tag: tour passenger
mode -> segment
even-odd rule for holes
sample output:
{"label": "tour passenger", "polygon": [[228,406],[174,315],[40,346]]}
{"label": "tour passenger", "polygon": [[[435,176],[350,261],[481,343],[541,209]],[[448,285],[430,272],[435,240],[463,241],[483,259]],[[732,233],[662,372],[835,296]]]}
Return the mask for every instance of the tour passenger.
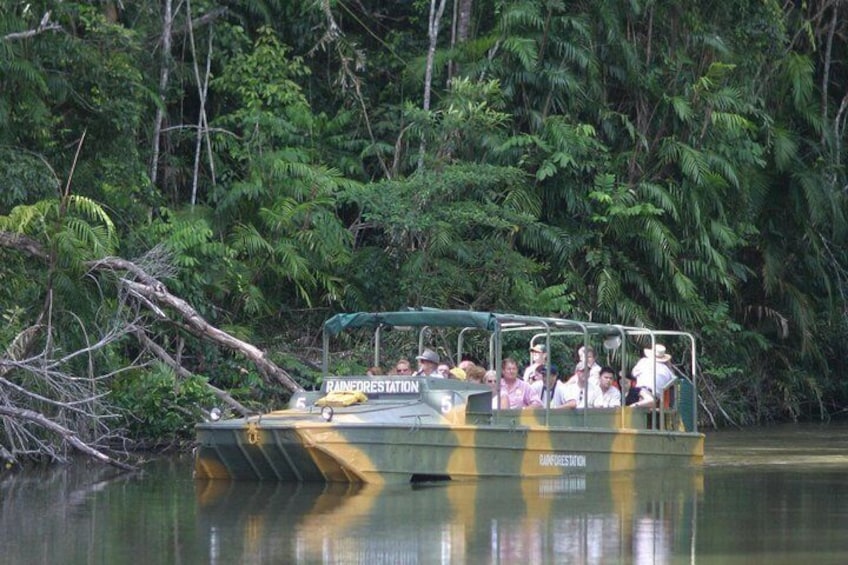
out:
{"label": "tour passenger", "polygon": [[598,385],[595,385],[589,382],[587,371],[579,370],[569,380],[563,387],[559,387],[554,393],[554,398],[552,402],[552,406],[556,405],[557,408],[569,409],[582,408],[590,408],[595,406],[601,396],[601,391]]}
{"label": "tour passenger", "polygon": [[484,384],[485,382],[487,371],[482,367],[475,365],[473,365],[465,369],[467,380],[470,382]]}
{"label": "tour passenger", "polygon": [[470,359],[463,359],[458,365],[458,367],[465,371],[467,374],[471,368],[476,366],[475,362]]}
{"label": "tour passenger", "polygon": [[381,367],[377,366],[373,366],[369,368],[368,368],[366,372],[366,375],[370,377],[380,376],[383,375],[383,371]]}
{"label": "tour passenger", "polygon": [[625,399],[625,405],[631,407],[653,406],[654,402],[653,396],[649,390],[637,386],[635,376],[631,374],[623,380]]}
{"label": "tour passenger", "polygon": [[513,409],[529,407],[542,407],[541,400],[538,395],[534,393],[529,383],[518,378],[518,366],[516,361],[511,358],[505,358],[502,363],[501,386],[501,393],[506,393],[508,408]]}
{"label": "tour passenger", "polygon": [[551,407],[557,408],[553,403],[553,393],[559,387],[566,386],[560,380],[557,366],[552,364],[550,367],[550,372],[545,379],[547,368],[542,365],[537,371],[537,376],[531,384],[531,389],[539,396],[543,406],[547,406],[548,399],[551,398]]}
{"label": "tour passenger", "polygon": [[636,386],[641,389],[645,389],[650,393],[652,400],[650,404],[639,404],[654,407],[656,397],[661,397],[667,385],[673,381],[674,376],[668,364],[671,360],[671,356],[667,354],[665,346],[661,344],[656,344],[654,349],[647,348],[643,350],[644,355],[633,368],[630,374],[636,378]]}
{"label": "tour passenger", "polygon": [[418,364],[418,368],[413,375],[416,376],[425,376],[443,378],[441,374],[437,371],[440,360],[438,353],[430,349],[425,349],[422,353],[416,357]]}
{"label": "tour passenger", "polygon": [[437,367],[437,371],[442,378],[449,378],[451,368],[449,364],[445,363],[439,363]]}
{"label": "tour passenger", "polygon": [[396,363],[395,368],[394,374],[398,375],[407,376],[411,376],[412,374],[411,364],[409,360],[402,358]]}
{"label": "tour passenger", "polygon": [[523,372],[523,380],[527,382],[532,382],[535,378],[537,369],[542,366],[545,366],[547,361],[547,355],[546,346],[543,344],[536,344],[529,348],[530,356],[530,363]]}
{"label": "tour passenger", "polygon": [[490,387],[492,391],[492,410],[501,408],[504,409],[508,408],[509,400],[505,393],[497,388],[497,375],[495,370],[486,370],[483,377],[484,383]]}
{"label": "tour passenger", "polygon": [[621,391],[614,385],[616,380],[614,370],[610,367],[606,366],[601,368],[599,380],[599,387],[602,394],[593,407],[608,408],[621,407]]}
{"label": "tour passenger", "polygon": [[601,367],[596,361],[596,357],[595,350],[590,346],[581,346],[577,352],[578,361],[575,367],[575,373],[582,372],[583,368],[587,366],[589,367],[589,382],[599,386],[599,379]]}
{"label": "tour passenger", "polygon": [[454,367],[449,370],[447,378],[451,379],[464,381],[467,379],[467,375],[465,371],[458,367]]}

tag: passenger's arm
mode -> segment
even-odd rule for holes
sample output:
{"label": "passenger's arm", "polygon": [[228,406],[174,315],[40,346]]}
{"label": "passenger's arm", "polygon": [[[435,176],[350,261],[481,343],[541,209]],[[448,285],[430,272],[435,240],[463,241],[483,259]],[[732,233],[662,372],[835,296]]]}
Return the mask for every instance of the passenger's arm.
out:
{"label": "passenger's arm", "polygon": [[639,391],[639,400],[635,403],[630,406],[633,407],[644,407],[653,408],[655,404],[655,399],[651,391],[645,387],[642,387]]}
{"label": "passenger's arm", "polygon": [[533,388],[528,386],[528,387],[525,393],[525,407],[543,407],[539,392],[535,391]]}

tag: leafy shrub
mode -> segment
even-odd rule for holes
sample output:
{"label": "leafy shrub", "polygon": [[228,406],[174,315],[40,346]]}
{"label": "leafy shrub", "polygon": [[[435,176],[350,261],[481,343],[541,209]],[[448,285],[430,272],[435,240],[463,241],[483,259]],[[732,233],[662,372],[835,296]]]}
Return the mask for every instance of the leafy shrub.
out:
{"label": "leafy shrub", "polygon": [[158,365],[146,372],[127,376],[117,379],[113,387],[113,398],[118,407],[124,410],[127,420],[126,424],[129,436],[144,443],[156,443],[180,441],[190,439],[194,436],[193,426],[203,419],[204,410],[215,404],[215,398],[205,386],[205,379],[195,376],[179,380],[172,370],[162,365]]}

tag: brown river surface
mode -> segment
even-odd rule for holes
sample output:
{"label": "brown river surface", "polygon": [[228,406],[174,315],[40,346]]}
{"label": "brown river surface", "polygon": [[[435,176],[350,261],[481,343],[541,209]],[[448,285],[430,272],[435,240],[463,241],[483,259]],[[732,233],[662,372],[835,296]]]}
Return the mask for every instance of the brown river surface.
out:
{"label": "brown river surface", "polygon": [[590,474],[554,480],[488,480],[383,488],[365,486],[193,481],[189,456],[160,458],[145,465],[143,472],[129,475],[88,463],[0,477],[0,564],[166,564],[351,563],[384,564],[606,563],[799,564],[848,563],[848,424],[806,424],[707,433],[705,464],[698,469],[670,469],[665,472]]}

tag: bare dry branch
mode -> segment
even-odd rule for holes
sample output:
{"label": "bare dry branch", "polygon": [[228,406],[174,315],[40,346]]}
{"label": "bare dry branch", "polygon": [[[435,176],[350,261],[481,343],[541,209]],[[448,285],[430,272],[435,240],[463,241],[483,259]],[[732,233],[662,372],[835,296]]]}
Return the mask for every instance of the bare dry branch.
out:
{"label": "bare dry branch", "polygon": [[117,460],[92,447],[78,437],[70,430],[60,425],[49,418],[42,414],[31,410],[10,407],[0,405],[0,415],[11,417],[21,420],[26,420],[34,423],[43,428],[61,436],[67,442],[77,450],[102,462],[125,470],[135,470],[134,466]]}
{"label": "bare dry branch", "polygon": [[48,31],[57,31],[62,29],[61,25],[50,20],[51,12],[47,11],[43,16],[39,24],[36,28],[24,31],[9,33],[1,38],[5,41],[15,41],[30,38]]}
{"label": "bare dry branch", "polygon": [[141,284],[124,279],[123,284],[130,288],[133,292],[145,297],[152,302],[165,305],[176,311],[187,328],[196,335],[210,340],[231,350],[239,352],[252,361],[263,375],[274,378],[292,393],[303,389],[288,373],[266,358],[262,350],[227,333],[210,324],[195,310],[185,301],[171,294],[161,286]]}

